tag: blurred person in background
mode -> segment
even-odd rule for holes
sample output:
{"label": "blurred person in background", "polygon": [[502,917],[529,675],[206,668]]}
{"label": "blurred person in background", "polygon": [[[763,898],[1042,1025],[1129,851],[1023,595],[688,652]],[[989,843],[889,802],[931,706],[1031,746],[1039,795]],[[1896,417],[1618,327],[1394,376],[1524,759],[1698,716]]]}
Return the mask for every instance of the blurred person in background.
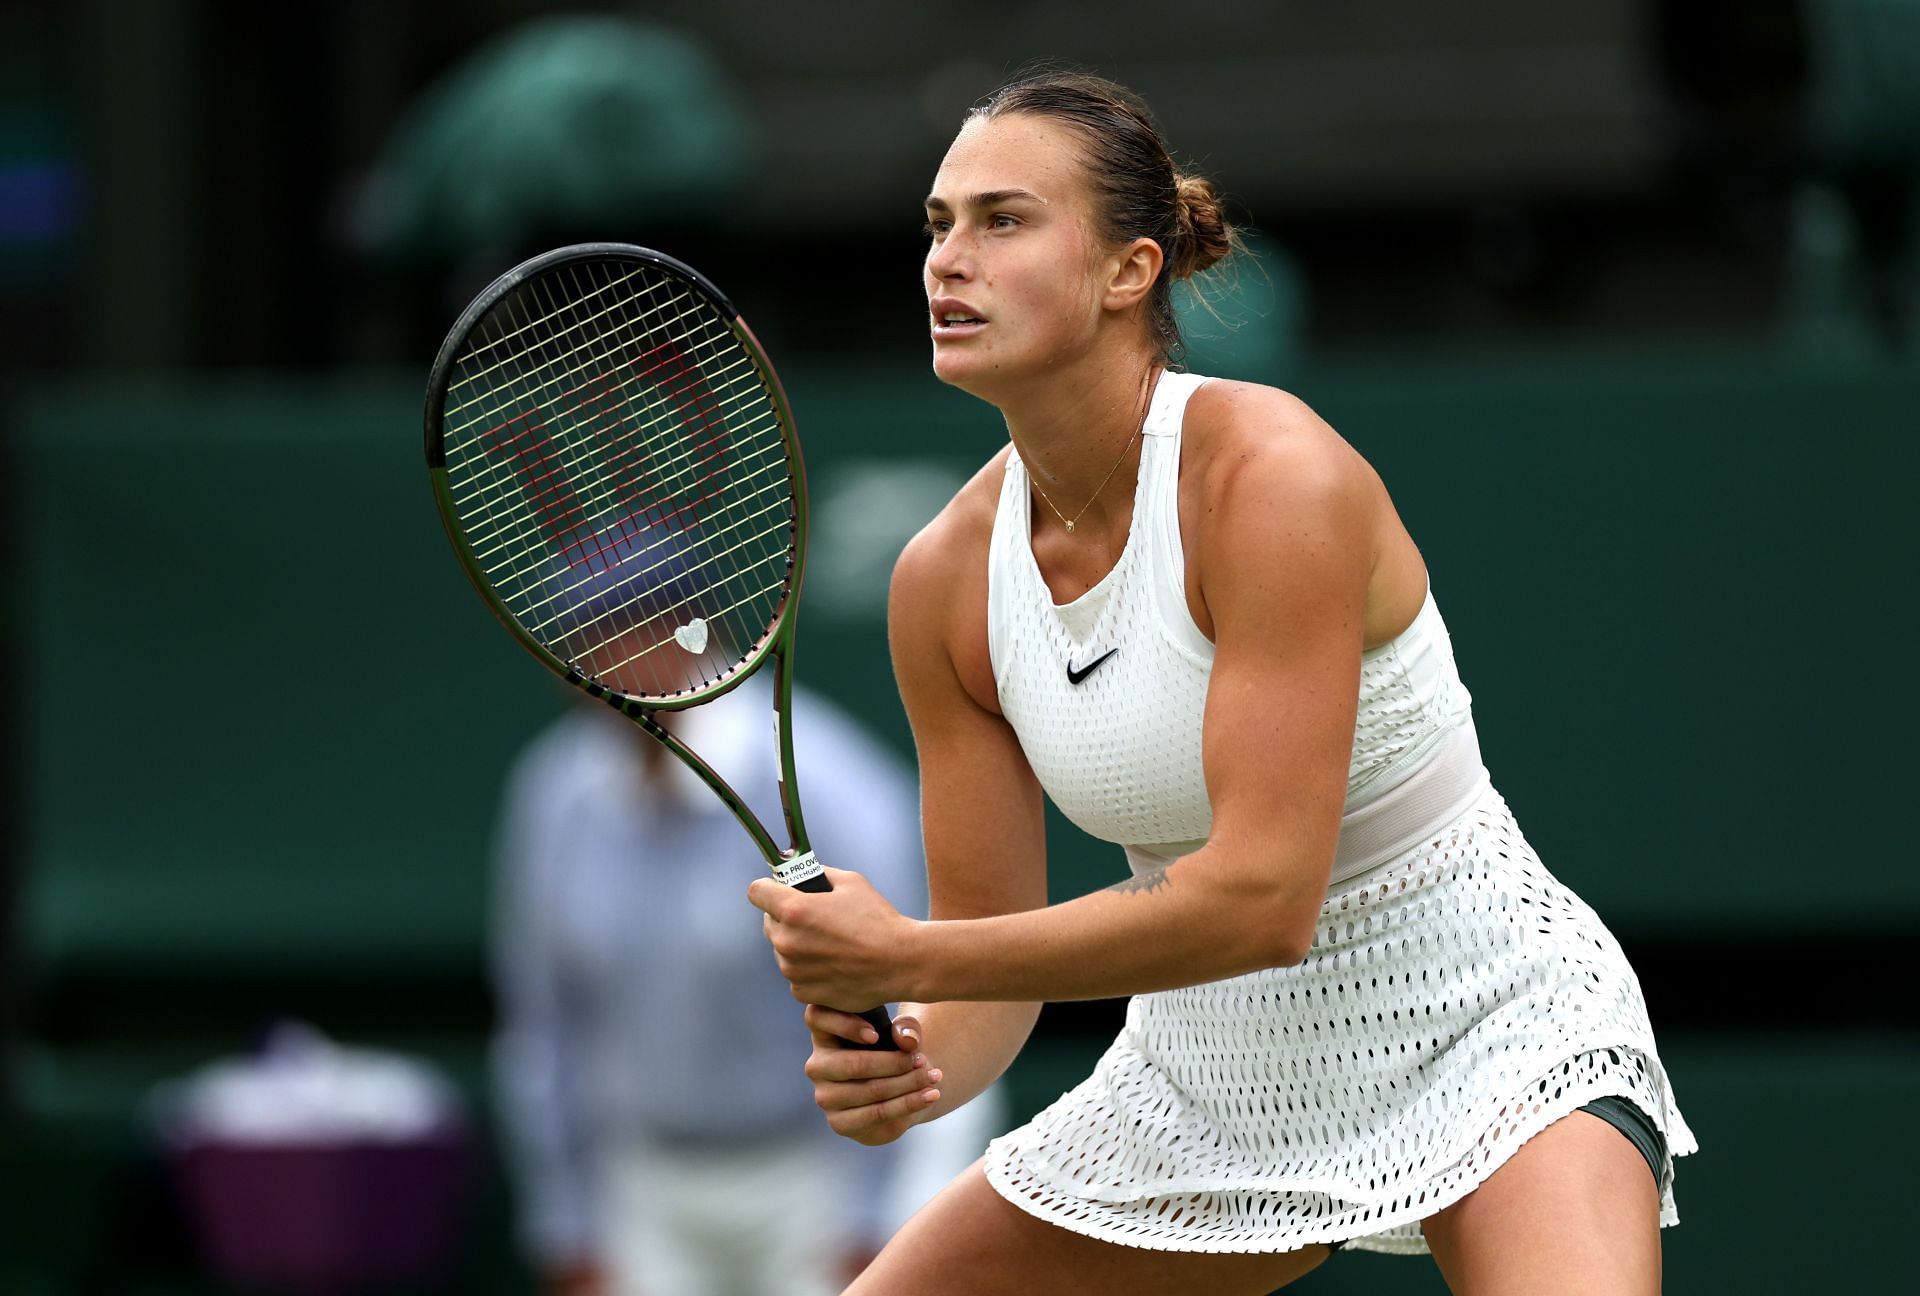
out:
{"label": "blurred person in background", "polygon": [[[522,1242],[549,1292],[580,1296],[800,1296],[839,1291],[918,1204],[978,1155],[996,1129],[990,1110],[964,1128],[881,1149],[864,1149],[829,1132],[795,1067],[809,1052],[809,1035],[761,937],[760,915],[740,902],[745,884],[765,871],[764,861],[723,803],[676,759],[625,718],[596,702],[582,702],[528,744],[511,769],[497,831],[494,960],[500,1015],[494,1066],[501,1113],[517,1184]],[[925,910],[915,787],[900,763],[834,705],[796,689],[795,751],[811,836],[822,857],[861,872],[899,905]],[[778,821],[769,685],[756,679],[719,701],[665,718],[771,823]]]}

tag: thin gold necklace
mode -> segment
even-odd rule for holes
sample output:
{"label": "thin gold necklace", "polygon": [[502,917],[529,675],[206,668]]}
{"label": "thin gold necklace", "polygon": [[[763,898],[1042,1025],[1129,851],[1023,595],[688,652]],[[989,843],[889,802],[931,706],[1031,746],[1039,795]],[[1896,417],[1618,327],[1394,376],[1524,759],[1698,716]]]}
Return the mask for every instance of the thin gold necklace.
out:
{"label": "thin gold necklace", "polygon": [[[1075,532],[1077,522],[1098,498],[1132,450],[1135,443],[1142,434],[1148,410],[1144,401],[1140,421],[1120,455],[1088,501],[1072,518],[1067,518],[1054,504],[1037,482],[1033,480],[1034,490],[1063,523],[1065,531],[1070,535]],[[1153,371],[1149,368],[1146,380],[1143,380],[1143,396]]]}

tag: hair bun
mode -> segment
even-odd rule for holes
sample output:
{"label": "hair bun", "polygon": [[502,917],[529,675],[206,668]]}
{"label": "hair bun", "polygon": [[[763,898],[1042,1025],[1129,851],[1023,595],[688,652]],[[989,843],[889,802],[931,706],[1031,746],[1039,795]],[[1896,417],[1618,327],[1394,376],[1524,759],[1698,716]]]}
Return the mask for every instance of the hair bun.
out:
{"label": "hair bun", "polygon": [[1175,279],[1185,279],[1206,270],[1233,252],[1238,244],[1236,232],[1226,220],[1220,194],[1210,180],[1196,175],[1176,174],[1178,217],[1177,244],[1170,257],[1171,276]]}

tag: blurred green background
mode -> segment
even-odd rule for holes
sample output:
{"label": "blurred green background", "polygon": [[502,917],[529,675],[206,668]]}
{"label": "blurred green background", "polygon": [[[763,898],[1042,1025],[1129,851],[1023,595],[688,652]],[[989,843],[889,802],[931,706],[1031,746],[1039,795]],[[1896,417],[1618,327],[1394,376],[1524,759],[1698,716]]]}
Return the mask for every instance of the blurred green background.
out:
{"label": "blurred green background", "polygon": [[[1260,257],[1189,317],[1194,369],[1284,383],[1322,411],[1381,471],[1435,575],[1492,772],[1546,861],[1608,919],[1637,965],[1679,1097],[1704,1147],[1677,1176],[1683,1227],[1665,1235],[1670,1290],[1873,1291],[1903,1287],[1895,1249],[1915,1214],[1920,1031],[1906,958],[1920,929],[1920,860],[1902,833],[1909,701],[1901,682],[1920,452],[1920,2],[1602,3],[1563,13],[1521,3],[1204,4],[1168,34],[1162,8],[1117,3],[1096,32],[1074,5],[1017,4],[996,28],[934,43],[938,19],[876,4],[765,7],[734,0],[687,12],[491,1],[460,13],[366,1],[283,11],[217,0],[92,4],[8,11],[0,32],[0,257],[9,378],[3,415],[0,856],[0,1292],[218,1292],[167,1188],[144,1104],[153,1083],[246,1047],[263,1024],[287,1016],[444,1065],[485,1119],[487,833],[505,763],[564,697],[490,622],[450,559],[420,470],[419,411],[427,361],[461,301],[528,250],[591,235],[658,245],[701,266],[734,296],[779,363],[801,424],[817,506],[798,671],[910,749],[888,677],[880,604],[893,554],[1005,435],[992,412],[928,375],[915,277],[918,198],[962,109],[1028,55],[1072,56],[1128,80],[1154,100],[1177,150],[1220,178],[1257,233]],[[1052,1008],[1009,1081],[1021,1117],[1079,1077],[1118,1024],[1117,1004]],[[530,1291],[508,1229],[511,1192],[489,1153],[450,1291]],[[1310,1293],[1440,1291],[1427,1263],[1350,1255],[1301,1284]],[[1120,859],[1055,825],[1056,897],[1112,881]]]}

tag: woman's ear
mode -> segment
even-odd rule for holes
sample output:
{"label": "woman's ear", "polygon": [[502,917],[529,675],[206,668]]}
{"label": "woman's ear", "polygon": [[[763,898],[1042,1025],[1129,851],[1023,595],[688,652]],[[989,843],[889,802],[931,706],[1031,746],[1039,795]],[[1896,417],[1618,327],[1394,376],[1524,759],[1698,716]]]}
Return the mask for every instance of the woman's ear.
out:
{"label": "woman's ear", "polygon": [[1109,310],[1127,310],[1146,300],[1159,276],[1164,260],[1164,254],[1158,243],[1151,239],[1142,237],[1134,240],[1104,263],[1109,270],[1102,305]]}

